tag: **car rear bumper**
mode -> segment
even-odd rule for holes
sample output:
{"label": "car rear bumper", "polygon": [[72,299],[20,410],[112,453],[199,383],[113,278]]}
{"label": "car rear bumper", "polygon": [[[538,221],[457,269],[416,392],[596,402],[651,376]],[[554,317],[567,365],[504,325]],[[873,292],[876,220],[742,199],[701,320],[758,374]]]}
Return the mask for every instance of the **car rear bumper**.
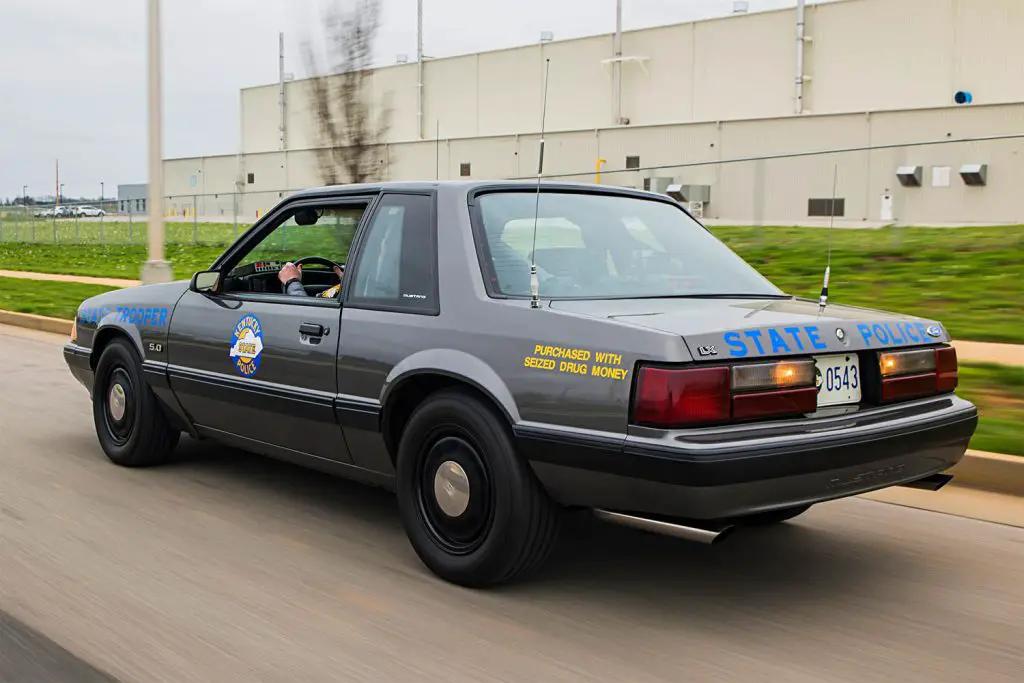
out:
{"label": "car rear bumper", "polygon": [[837,499],[887,487],[909,483],[948,469],[961,460],[978,423],[975,405],[951,395],[843,416],[701,430],[671,431],[638,430],[624,439],[530,425],[515,428],[517,443],[550,495],[564,505],[699,520],[725,520],[767,511]]}
{"label": "car rear bumper", "polygon": [[90,354],[90,350],[73,343],[67,343],[63,348],[63,353],[64,359],[75,379],[81,383],[91,394],[94,378],[94,373],[91,366]]}

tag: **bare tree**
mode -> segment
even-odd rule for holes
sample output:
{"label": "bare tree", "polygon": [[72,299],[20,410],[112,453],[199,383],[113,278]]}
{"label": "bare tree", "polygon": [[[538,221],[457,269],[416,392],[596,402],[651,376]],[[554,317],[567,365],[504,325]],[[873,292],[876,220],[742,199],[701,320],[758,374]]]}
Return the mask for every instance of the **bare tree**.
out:
{"label": "bare tree", "polygon": [[316,123],[319,139],[316,150],[321,180],[327,186],[345,181],[355,183],[377,180],[381,174],[383,142],[390,127],[391,115],[390,96],[383,97],[375,117],[371,88],[373,53],[380,22],[381,0],[334,0],[324,14],[324,58],[320,60],[308,39],[303,45],[306,65],[311,77],[311,112]]}

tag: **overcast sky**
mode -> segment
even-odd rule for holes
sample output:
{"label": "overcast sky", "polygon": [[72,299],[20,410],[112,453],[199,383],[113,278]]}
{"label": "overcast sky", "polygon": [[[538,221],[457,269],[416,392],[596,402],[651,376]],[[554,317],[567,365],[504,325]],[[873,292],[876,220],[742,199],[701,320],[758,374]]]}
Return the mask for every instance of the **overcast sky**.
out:
{"label": "overcast sky", "polygon": [[[30,195],[54,194],[56,158],[65,194],[98,196],[102,180],[108,196],[116,194],[116,184],[146,181],[146,0],[0,0],[0,197],[18,196],[26,183]],[[164,158],[237,152],[239,144],[238,89],[277,81],[278,31],[286,32],[286,70],[303,75],[296,45],[310,31],[316,31],[317,11],[325,0],[163,0]],[[559,39],[614,31],[615,0],[425,0],[424,52],[439,57],[537,42],[541,30],[552,30]],[[624,0],[624,28],[630,29],[730,14],[733,0]],[[416,0],[384,0],[384,17],[377,49],[383,62],[392,62],[399,52],[416,57]],[[749,0],[751,12],[795,5],[795,0]]]}

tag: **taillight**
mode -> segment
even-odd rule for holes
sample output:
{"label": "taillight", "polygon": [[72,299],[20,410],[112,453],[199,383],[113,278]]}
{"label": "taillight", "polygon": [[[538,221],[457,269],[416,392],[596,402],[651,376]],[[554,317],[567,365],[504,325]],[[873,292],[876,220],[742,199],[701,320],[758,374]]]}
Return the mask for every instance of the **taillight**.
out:
{"label": "taillight", "polygon": [[881,380],[881,402],[888,402],[936,394],[953,392],[958,383],[958,362],[955,348],[951,346],[904,351],[881,352],[878,357]]}
{"label": "taillight", "polygon": [[634,419],[640,423],[655,425],[683,425],[716,422],[729,419],[730,413],[729,367],[719,367],[676,369],[642,367],[639,375],[634,408]]}
{"label": "taillight", "polygon": [[678,368],[640,367],[633,411],[633,421],[642,424],[665,427],[720,423],[734,420],[784,416],[808,413],[816,410],[815,366],[812,360],[785,361],[727,366]]}

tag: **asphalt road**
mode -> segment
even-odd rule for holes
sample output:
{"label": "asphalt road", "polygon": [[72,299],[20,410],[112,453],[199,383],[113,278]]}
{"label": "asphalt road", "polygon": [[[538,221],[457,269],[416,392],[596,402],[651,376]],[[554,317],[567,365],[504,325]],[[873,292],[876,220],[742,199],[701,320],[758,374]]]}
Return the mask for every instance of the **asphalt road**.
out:
{"label": "asphalt road", "polygon": [[[419,563],[404,538],[391,495],[244,453],[184,441],[179,461],[156,470],[132,471],[109,465],[95,441],[86,392],[66,372],[57,342],[0,331],[0,612],[4,612],[0,680],[106,681],[101,672],[128,682],[513,681],[689,681],[1018,683],[1024,668],[1024,529],[858,499],[823,505],[783,528],[739,532],[716,548],[696,545],[581,519],[573,521],[547,569],[532,582],[493,592],[470,592],[435,580]],[[44,673],[48,664],[65,667],[62,674]]]}

